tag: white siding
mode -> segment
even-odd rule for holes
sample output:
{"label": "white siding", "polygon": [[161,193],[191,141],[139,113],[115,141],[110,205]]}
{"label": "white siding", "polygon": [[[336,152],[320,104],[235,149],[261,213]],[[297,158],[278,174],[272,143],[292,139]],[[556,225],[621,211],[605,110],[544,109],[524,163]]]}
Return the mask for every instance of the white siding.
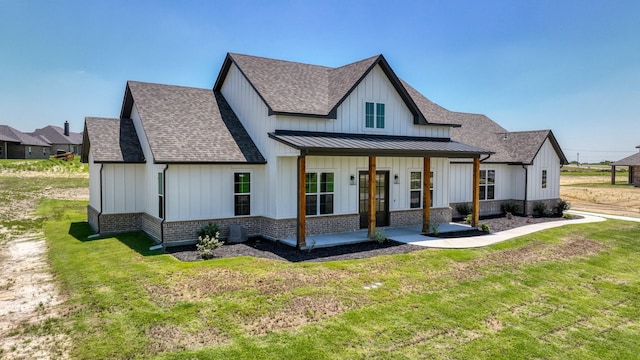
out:
{"label": "white siding", "polygon": [[[559,198],[560,166],[560,160],[549,140],[547,139],[536,156],[531,166],[528,166],[528,201]],[[542,170],[547,170],[547,187],[542,190]]]}
{"label": "white siding", "polygon": [[[326,119],[304,118],[289,116],[278,116],[277,129],[324,132],[347,133],[364,133],[394,135],[434,137],[449,137],[449,127],[445,126],[440,127],[430,126],[414,125],[412,114],[379,65],[368,74],[337,109],[337,119]],[[373,129],[365,127],[365,102],[385,103],[385,129]]]}
{"label": "white siding", "polygon": [[251,209],[250,216],[260,216],[265,215],[265,199],[270,192],[264,185],[264,165],[178,165],[170,164],[166,172],[166,184],[165,197],[167,213],[166,220],[171,221],[204,220],[209,219],[234,217],[234,172],[251,172]]}
{"label": "white siding", "polygon": [[[504,164],[480,164],[480,170],[495,170],[496,177],[495,184],[495,196],[494,200],[523,199],[524,195],[524,171],[521,166],[508,165]],[[469,163],[465,164],[456,163],[458,164],[451,164],[450,179],[450,191],[449,195],[451,203],[466,202],[472,202],[472,197],[473,165]]]}
{"label": "white siding", "polygon": [[143,190],[144,178],[144,165],[140,164],[104,164],[103,173],[103,193],[104,207],[101,211],[106,214],[129,213],[141,212],[144,211],[144,194]]}
{"label": "white siding", "polygon": [[100,172],[101,164],[94,163],[92,152],[90,151],[88,159],[89,171],[89,202],[92,207],[97,210],[101,212],[101,201],[100,194],[101,190],[100,187],[101,183],[100,178]]}
{"label": "white siding", "polygon": [[[307,156],[306,161],[306,172],[334,172],[334,215],[358,213],[358,189],[359,171],[368,171],[368,157],[329,157]],[[410,206],[410,171],[422,171],[423,163],[423,158],[403,158],[377,157],[377,171],[389,171],[389,181],[390,211],[399,210],[408,210]],[[273,213],[273,217],[280,219],[296,217],[297,191],[297,162],[295,157],[279,157],[278,162],[278,181],[276,191],[279,195],[277,212]],[[448,159],[440,158],[431,158],[431,169],[434,173],[434,207],[447,207],[449,203],[448,198],[448,183],[449,163]],[[356,185],[349,184],[351,175],[355,176]],[[399,176],[399,184],[394,184],[394,175]]]}

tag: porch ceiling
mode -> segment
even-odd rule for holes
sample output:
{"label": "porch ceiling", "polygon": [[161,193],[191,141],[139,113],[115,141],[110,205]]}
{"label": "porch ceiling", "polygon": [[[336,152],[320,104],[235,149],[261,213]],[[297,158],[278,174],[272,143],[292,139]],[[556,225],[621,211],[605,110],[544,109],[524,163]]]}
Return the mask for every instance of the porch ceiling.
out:
{"label": "porch ceiling", "polygon": [[269,134],[269,137],[284,144],[299,150],[305,155],[360,156],[389,156],[412,157],[433,157],[464,158],[477,157],[494,153],[492,151],[453,141],[448,138],[440,138],[355,134],[277,130]]}

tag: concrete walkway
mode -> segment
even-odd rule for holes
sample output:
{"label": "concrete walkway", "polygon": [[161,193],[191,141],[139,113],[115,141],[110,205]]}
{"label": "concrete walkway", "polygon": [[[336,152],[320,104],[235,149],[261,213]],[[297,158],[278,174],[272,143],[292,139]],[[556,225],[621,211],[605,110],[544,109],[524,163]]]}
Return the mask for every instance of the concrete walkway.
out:
{"label": "concrete walkway", "polygon": [[[570,210],[566,212],[584,217],[583,218],[569,221],[554,221],[529,225],[515,228],[501,232],[478,236],[454,238],[447,239],[425,236],[421,230],[421,225],[389,228],[381,228],[389,239],[403,243],[433,248],[449,248],[454,249],[482,247],[497,243],[517,237],[560,226],[606,221],[607,218],[628,221],[640,222],[640,218],[627,217]],[[307,245],[304,249],[327,247],[351,244],[370,241],[367,235],[367,229],[350,232],[308,236]],[[440,223],[437,230],[441,233],[469,230],[472,226],[458,223]],[[296,238],[286,238],[279,241],[292,247],[296,246]]]}
{"label": "concrete walkway", "polygon": [[640,218],[601,214],[569,210],[568,213],[582,216],[584,218],[567,221],[556,221],[534,224],[520,227],[492,234],[462,238],[443,239],[419,235],[391,236],[392,240],[409,244],[434,248],[449,248],[454,249],[482,247],[497,243],[517,237],[552,228],[568,225],[572,225],[606,221],[607,218],[628,221],[640,222]]}

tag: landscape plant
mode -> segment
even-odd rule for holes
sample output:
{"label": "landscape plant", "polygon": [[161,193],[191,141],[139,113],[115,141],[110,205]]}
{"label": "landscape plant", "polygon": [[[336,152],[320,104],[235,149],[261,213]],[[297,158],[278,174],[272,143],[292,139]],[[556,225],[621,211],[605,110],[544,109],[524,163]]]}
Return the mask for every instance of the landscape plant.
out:
{"label": "landscape plant", "polygon": [[470,204],[468,203],[461,203],[456,205],[456,210],[460,216],[465,217],[470,214],[471,214],[472,210],[472,208]]}
{"label": "landscape plant", "polygon": [[224,242],[219,240],[219,235],[220,233],[218,224],[209,224],[202,228],[198,232],[198,242],[196,246],[198,252],[203,259],[210,259],[214,257],[215,250],[222,246]]}
{"label": "landscape plant", "polygon": [[376,228],[370,238],[379,244],[383,244],[388,238],[387,234],[382,230]]}
{"label": "landscape plant", "polygon": [[548,217],[550,214],[549,210],[545,202],[536,202],[534,205],[533,209],[533,213],[534,217]]}
{"label": "landscape plant", "polygon": [[568,202],[564,200],[560,199],[556,205],[553,209],[553,214],[558,217],[562,217],[565,211],[569,210],[571,208],[571,204]]}
{"label": "landscape plant", "polygon": [[520,207],[517,203],[509,201],[509,202],[504,203],[500,204],[501,212],[506,215],[509,214],[514,215],[520,212]]}

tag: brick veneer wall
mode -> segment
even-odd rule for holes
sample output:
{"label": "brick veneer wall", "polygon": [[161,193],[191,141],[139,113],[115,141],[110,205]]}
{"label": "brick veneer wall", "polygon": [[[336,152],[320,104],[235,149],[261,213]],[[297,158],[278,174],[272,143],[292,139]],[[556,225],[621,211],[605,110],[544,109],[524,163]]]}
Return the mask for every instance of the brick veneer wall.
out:
{"label": "brick veneer wall", "polygon": [[161,220],[150,215],[146,213],[141,213],[141,230],[143,231],[150,237],[155,241],[159,243],[161,240]]}
{"label": "brick veneer wall", "polygon": [[96,209],[89,205],[88,207],[87,205],[88,222],[90,226],[93,230],[94,232],[98,232],[99,231],[98,227],[99,227],[98,221],[99,217],[99,213]]}
{"label": "brick veneer wall", "polygon": [[556,207],[560,199],[547,199],[545,200],[532,200],[527,202],[527,215],[533,215],[533,210],[536,204],[540,202],[542,202],[546,204],[548,210],[553,211],[553,208]]}
{"label": "brick veneer wall", "polygon": [[[390,226],[394,227],[401,226],[409,226],[422,224],[423,210],[421,209],[415,209],[413,210],[408,210],[394,211],[390,213]],[[431,221],[439,223],[444,222],[451,222],[451,209],[447,207],[448,208],[432,208],[430,212]]]}
{"label": "brick veneer wall", "polygon": [[347,215],[325,216],[311,217],[307,217],[306,222],[306,235],[315,235],[331,233],[349,232],[359,230],[360,226],[360,214],[349,214]]}
{"label": "brick veneer wall", "polygon": [[127,213],[123,214],[100,214],[100,233],[107,233],[122,232],[137,231],[142,229],[141,217],[141,213]]}
{"label": "brick veneer wall", "polygon": [[[520,211],[522,210],[523,204],[523,200],[514,200],[510,199],[508,200],[480,201],[480,216],[485,216],[498,215],[502,214],[501,205],[507,203],[513,203],[517,204]],[[453,218],[458,218],[465,217],[457,211],[456,206],[460,204],[464,204],[466,203],[451,203],[452,214]],[[467,202],[466,204],[471,204]]]}

